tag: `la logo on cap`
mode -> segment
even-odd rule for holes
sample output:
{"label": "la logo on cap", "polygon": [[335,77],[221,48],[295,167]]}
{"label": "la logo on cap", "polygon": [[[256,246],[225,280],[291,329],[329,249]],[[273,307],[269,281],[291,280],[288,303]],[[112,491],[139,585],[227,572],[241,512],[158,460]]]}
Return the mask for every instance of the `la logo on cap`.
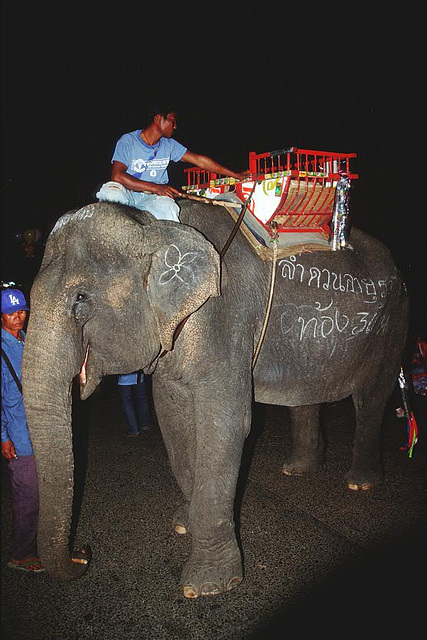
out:
{"label": "la logo on cap", "polygon": [[10,304],[14,306],[15,305],[20,304],[20,300],[14,295],[13,294],[9,294],[9,296]]}

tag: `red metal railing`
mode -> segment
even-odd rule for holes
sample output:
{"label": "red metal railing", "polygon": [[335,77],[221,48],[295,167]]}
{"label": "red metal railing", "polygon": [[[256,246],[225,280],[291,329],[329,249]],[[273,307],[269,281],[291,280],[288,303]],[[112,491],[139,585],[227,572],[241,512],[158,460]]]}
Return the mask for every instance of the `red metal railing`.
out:
{"label": "red metal railing", "polygon": [[[275,196],[279,196],[272,210],[265,209],[262,217],[256,207],[256,190],[249,208],[268,232],[272,233],[271,222],[275,220],[278,231],[315,231],[327,233],[329,221],[332,219],[336,185],[343,173],[351,179],[358,179],[357,174],[351,172],[350,161],[358,156],[354,153],[342,153],[302,149],[292,147],[260,154],[249,152],[249,179],[241,182],[232,178],[222,177],[194,166],[184,170],[187,175],[187,185],[184,189],[210,189],[217,193],[221,193],[231,185],[242,202],[246,200],[251,180],[257,180],[260,184],[264,180],[270,185],[276,181]],[[268,212],[268,221],[265,216]]]}
{"label": "red metal railing", "polygon": [[[314,174],[337,175],[343,172],[350,176],[350,159],[357,157],[355,153],[342,153],[310,150],[291,147],[290,148],[259,154],[252,152],[249,153],[249,171],[254,175],[268,175],[279,172],[305,172]],[[354,173],[352,177],[357,177]]]}
{"label": "red metal railing", "polygon": [[187,186],[204,185],[209,184],[211,180],[215,180],[218,177],[216,173],[212,173],[200,168],[191,166],[190,168],[184,169],[184,173],[187,174]]}
{"label": "red metal railing", "polygon": [[[342,172],[354,179],[359,176],[350,172],[350,159],[358,157],[355,153],[342,153],[301,149],[294,147],[258,154],[254,152],[249,152],[249,171],[253,177],[261,178],[280,172],[285,172],[292,177],[300,178],[315,175],[319,177],[328,176],[336,179]],[[197,167],[191,167],[183,170],[187,177],[187,187],[196,186],[205,187],[215,180],[223,184],[227,184],[228,180],[220,177],[216,174]],[[307,176],[301,175],[306,172]]]}

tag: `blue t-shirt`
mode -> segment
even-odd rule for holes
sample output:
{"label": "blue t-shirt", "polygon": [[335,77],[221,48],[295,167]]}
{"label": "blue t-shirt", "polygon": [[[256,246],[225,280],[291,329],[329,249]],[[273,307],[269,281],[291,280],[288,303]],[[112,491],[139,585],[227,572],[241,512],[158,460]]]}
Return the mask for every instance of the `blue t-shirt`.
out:
{"label": "blue t-shirt", "polygon": [[145,381],[144,375],[140,370],[139,372],[135,372],[128,374],[122,374],[118,375],[118,385],[132,385],[139,384]]}
{"label": "blue t-shirt", "polygon": [[158,184],[166,184],[169,180],[167,169],[170,161],[179,162],[188,149],[172,138],[161,137],[159,142],[152,146],[148,145],[142,140],[140,135],[142,130],[137,130],[132,132],[124,134],[118,141],[116,145],[112,160],[120,162],[127,166],[127,173],[137,179]]}

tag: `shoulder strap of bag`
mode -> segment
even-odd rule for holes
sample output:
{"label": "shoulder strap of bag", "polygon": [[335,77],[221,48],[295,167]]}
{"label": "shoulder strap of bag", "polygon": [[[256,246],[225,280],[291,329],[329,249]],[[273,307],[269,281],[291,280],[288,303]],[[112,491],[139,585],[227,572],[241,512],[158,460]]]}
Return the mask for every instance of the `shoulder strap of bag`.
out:
{"label": "shoulder strap of bag", "polygon": [[22,386],[20,381],[13,367],[13,366],[5,352],[2,347],[1,352],[1,354],[11,374],[14,379],[21,394],[22,394]]}

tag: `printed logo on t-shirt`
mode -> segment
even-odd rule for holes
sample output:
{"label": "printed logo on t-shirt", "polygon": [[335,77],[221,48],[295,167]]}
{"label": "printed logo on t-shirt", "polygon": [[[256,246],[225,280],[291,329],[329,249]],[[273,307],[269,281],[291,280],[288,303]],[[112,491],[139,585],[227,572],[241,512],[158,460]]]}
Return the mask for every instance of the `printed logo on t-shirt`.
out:
{"label": "printed logo on t-shirt", "polygon": [[131,168],[131,172],[132,171],[136,173],[141,173],[145,171],[147,162],[143,159],[139,158],[140,159],[136,159],[132,160]]}
{"label": "printed logo on t-shirt", "polygon": [[156,158],[147,161],[141,158],[132,160],[130,169],[132,173],[137,174],[141,174],[146,171],[150,171],[150,176],[155,177],[158,171],[164,171],[167,167],[169,163],[169,158]]}

